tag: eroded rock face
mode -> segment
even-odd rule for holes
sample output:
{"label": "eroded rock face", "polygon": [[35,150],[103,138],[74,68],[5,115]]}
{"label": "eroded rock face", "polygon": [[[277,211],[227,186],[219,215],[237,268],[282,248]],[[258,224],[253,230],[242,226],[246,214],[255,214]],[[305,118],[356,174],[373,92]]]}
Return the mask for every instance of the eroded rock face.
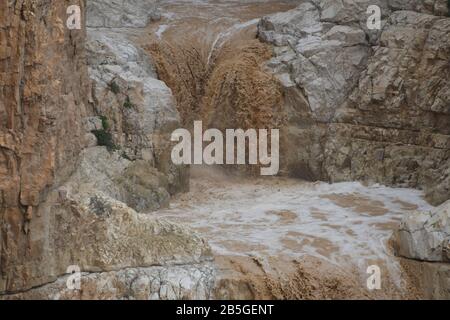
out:
{"label": "eroded rock face", "polygon": [[[441,206],[429,212],[417,212],[405,217],[394,238],[397,254],[410,259],[443,263],[438,265],[426,264],[420,265],[420,276],[429,297],[448,298],[449,205],[450,191],[450,77],[450,20],[446,1],[337,1],[320,0],[302,3],[297,9],[262,19],[259,28],[260,38],[274,45],[275,57],[266,65],[278,77],[286,92],[285,107],[288,121],[284,129],[289,143],[299,147],[284,149],[284,169],[291,175],[313,180],[322,179],[333,181],[361,180],[399,186],[425,189],[429,202]],[[366,28],[366,8],[373,3],[381,7],[383,19],[382,29],[373,31]]]}
{"label": "eroded rock face", "polygon": [[47,196],[50,188],[67,178],[76,166],[77,155],[86,145],[83,132],[82,119],[86,114],[88,80],[83,47],[85,32],[81,30],[70,30],[65,27],[66,10],[69,5],[79,4],[84,11],[84,1],[58,1],[48,0],[38,1],[24,0],[26,1],[1,1],[0,6],[0,185],[0,292],[16,290],[35,284],[34,277],[39,261],[45,250],[46,244],[35,240],[35,230],[30,229],[30,223],[34,220],[42,219],[40,205]]}
{"label": "eroded rock face", "polygon": [[[450,188],[448,172],[450,165],[450,102],[449,97],[450,87],[449,68],[450,46],[449,40],[450,28],[450,19],[412,12],[400,11],[391,15],[379,40],[379,44],[370,60],[366,71],[361,74],[358,86],[349,97],[345,104],[341,106],[335,119],[341,123],[358,123],[359,127],[367,132],[371,139],[367,128],[377,127],[380,134],[374,134],[376,143],[370,142],[352,142],[355,146],[350,148],[350,155],[357,149],[366,150],[371,154],[380,153],[380,158],[375,157],[376,166],[368,166],[370,158],[366,155],[354,157],[357,165],[346,174],[356,178],[367,176],[375,176],[379,182],[390,184],[425,188],[430,201],[434,204],[442,203],[450,197]],[[342,146],[342,142],[337,142],[330,148],[331,152]],[[335,170],[335,166],[329,162],[329,171]]]}
{"label": "eroded rock face", "polygon": [[66,267],[72,265],[79,265],[82,271],[91,272],[116,271],[127,268],[179,265],[204,262],[210,259],[210,250],[208,245],[199,237],[187,228],[136,212],[124,204],[100,192],[95,193],[69,196],[59,204],[49,207],[51,220],[56,229],[50,235],[54,243],[49,245],[54,249],[52,257],[58,267]]}
{"label": "eroded rock face", "polygon": [[[295,149],[285,146],[281,159],[283,168],[288,174],[314,180],[320,179],[334,181],[360,180],[398,186],[424,188],[430,201],[434,204],[439,204],[450,198],[450,182],[448,173],[450,168],[449,59],[450,19],[444,16],[448,13],[445,1],[411,1],[403,5],[395,1],[331,1],[324,0],[303,3],[293,10],[264,18],[259,25],[259,35],[261,39],[274,45],[275,57],[266,65],[279,79],[286,93],[285,106],[287,122],[283,129],[288,144],[299,146]],[[366,29],[367,7],[374,4],[379,5],[383,14],[383,28],[379,31]],[[408,9],[417,11],[396,11],[399,9]]]}
{"label": "eroded rock face", "polygon": [[394,236],[396,244],[397,254],[404,257],[423,261],[436,262],[450,262],[450,201],[447,202],[429,212],[415,212],[403,218],[399,229]]}
{"label": "eroded rock face", "polygon": [[[292,82],[303,88],[304,92],[307,97],[312,113],[317,120],[325,122],[330,121],[334,114],[336,106],[343,102],[351,89],[356,83],[358,74],[362,71],[366,64],[369,53],[369,48],[364,31],[357,27],[333,24],[328,22],[322,22],[322,13],[317,6],[309,2],[305,2],[296,9],[287,13],[283,13],[263,19],[260,25],[260,34],[262,39],[273,43],[285,49],[277,58],[283,60],[275,67],[285,70],[277,70],[284,79],[289,77],[280,72],[291,72],[290,77]],[[271,64],[279,61],[273,60]],[[289,70],[285,67],[289,64]]]}

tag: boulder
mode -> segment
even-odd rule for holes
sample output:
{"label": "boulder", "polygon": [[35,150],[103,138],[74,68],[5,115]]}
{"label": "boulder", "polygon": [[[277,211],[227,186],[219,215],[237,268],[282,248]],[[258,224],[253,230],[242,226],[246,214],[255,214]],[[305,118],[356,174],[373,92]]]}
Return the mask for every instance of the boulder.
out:
{"label": "boulder", "polygon": [[133,209],[139,212],[147,213],[168,206],[170,195],[168,189],[168,179],[154,167],[151,162],[143,160],[130,161],[119,152],[108,151],[106,147],[94,147],[85,149],[80,155],[79,165],[74,173],[65,187],[70,193],[76,195],[78,199],[83,199],[83,197],[89,197],[90,193],[101,192],[126,204]]}
{"label": "boulder", "polygon": [[394,235],[395,246],[397,254],[403,257],[424,261],[435,262],[450,262],[450,200],[428,212],[414,212],[405,216],[402,220],[399,228]]}

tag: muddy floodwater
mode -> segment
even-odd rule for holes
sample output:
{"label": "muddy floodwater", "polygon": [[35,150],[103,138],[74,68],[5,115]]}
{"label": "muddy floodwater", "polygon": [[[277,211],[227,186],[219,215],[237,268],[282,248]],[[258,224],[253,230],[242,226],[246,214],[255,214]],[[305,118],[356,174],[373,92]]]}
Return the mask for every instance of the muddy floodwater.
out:
{"label": "muddy floodwater", "polygon": [[[369,266],[376,265],[381,269],[385,285],[390,288],[385,292],[386,296],[400,294],[408,285],[400,262],[393,254],[389,241],[402,216],[414,210],[427,210],[431,208],[424,199],[421,191],[409,189],[390,188],[379,185],[366,186],[356,182],[349,182],[330,184],[322,182],[313,183],[284,178],[253,178],[231,177],[203,170],[193,174],[190,192],[179,196],[172,201],[169,209],[156,212],[157,216],[189,225],[207,240],[219,262],[226,265],[224,269],[247,266],[251,270],[254,261],[268,268],[269,273],[285,268],[281,262],[298,262],[316,277],[322,277],[328,268],[337,268],[329,272],[338,280],[351,287],[356,297],[370,297],[370,293],[365,292]],[[286,271],[288,278],[291,271]]]}

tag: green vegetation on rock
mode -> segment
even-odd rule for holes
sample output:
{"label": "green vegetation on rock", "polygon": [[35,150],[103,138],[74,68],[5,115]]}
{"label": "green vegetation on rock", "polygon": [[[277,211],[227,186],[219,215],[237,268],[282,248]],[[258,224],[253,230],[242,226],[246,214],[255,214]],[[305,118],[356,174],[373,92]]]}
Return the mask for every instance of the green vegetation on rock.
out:
{"label": "green vegetation on rock", "polygon": [[112,81],[109,86],[110,90],[115,94],[119,94],[120,92],[120,88],[118,84],[114,81]]}
{"label": "green vegetation on rock", "polygon": [[127,96],[123,105],[123,107],[127,109],[131,109],[135,107],[135,106],[131,101],[129,96]]}

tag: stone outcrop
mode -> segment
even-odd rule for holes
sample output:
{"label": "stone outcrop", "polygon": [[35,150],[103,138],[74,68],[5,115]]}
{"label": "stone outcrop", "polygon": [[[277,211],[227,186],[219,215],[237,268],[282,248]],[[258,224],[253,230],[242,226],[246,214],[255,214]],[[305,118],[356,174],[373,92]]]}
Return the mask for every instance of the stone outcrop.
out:
{"label": "stone outcrop", "polygon": [[[288,144],[298,148],[282,147],[281,163],[287,174],[313,180],[343,181],[359,180],[405,187],[424,188],[432,204],[439,204],[450,198],[450,111],[449,46],[450,22],[446,1],[410,1],[402,5],[397,1],[305,1],[296,9],[264,18],[259,25],[259,38],[274,45],[275,56],[266,65],[278,78],[284,89],[286,121],[283,130]],[[366,7],[376,4],[382,9],[382,30],[368,30],[366,24],[368,16]],[[397,11],[405,8],[414,11]]]}
{"label": "stone outcrop", "polygon": [[93,147],[84,150],[80,155],[79,165],[69,181],[61,188],[70,194],[76,194],[78,199],[100,192],[120,201],[137,211],[146,213],[167,206],[169,201],[170,195],[167,190],[168,185],[167,177],[154,168],[151,162],[143,160],[131,161],[127,159],[119,152],[110,152],[104,147]]}
{"label": "stone outcrop", "polygon": [[440,299],[450,299],[450,205],[450,200],[440,206],[426,212],[417,211],[404,216],[398,229],[394,233],[392,240],[393,247],[397,256],[405,258],[400,261],[410,272],[414,272],[415,276],[420,284],[424,289],[424,293],[427,298]]}
{"label": "stone outcrop", "polygon": [[[274,45],[275,57],[267,63],[267,68],[273,72],[284,88],[287,121],[283,129],[288,145],[297,145],[296,149],[283,146],[282,165],[287,174],[311,180],[345,181],[358,180],[404,187],[423,188],[430,203],[441,206],[429,212],[415,212],[405,217],[392,239],[398,256],[426,262],[405,261],[406,269],[417,268],[418,280],[426,290],[425,296],[432,298],[449,299],[448,277],[450,273],[448,252],[449,248],[450,146],[450,28],[449,8],[446,1],[337,1],[319,0],[304,2],[297,9],[264,18],[259,25],[259,38]],[[368,5],[378,5],[382,11],[382,30],[368,30],[366,24]]]}
{"label": "stone outcrop", "polygon": [[399,229],[394,236],[397,254],[404,257],[423,261],[436,262],[450,262],[450,201],[447,202],[429,212],[415,212],[403,218]]}

